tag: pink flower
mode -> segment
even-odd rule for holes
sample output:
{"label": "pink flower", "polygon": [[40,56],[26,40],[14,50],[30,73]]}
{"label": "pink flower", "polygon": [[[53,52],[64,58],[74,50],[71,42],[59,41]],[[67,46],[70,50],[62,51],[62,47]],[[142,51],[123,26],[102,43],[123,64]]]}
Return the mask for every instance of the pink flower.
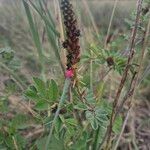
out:
{"label": "pink flower", "polygon": [[72,78],[74,76],[74,72],[73,69],[69,69],[65,71],[67,72],[65,74],[66,78]]}

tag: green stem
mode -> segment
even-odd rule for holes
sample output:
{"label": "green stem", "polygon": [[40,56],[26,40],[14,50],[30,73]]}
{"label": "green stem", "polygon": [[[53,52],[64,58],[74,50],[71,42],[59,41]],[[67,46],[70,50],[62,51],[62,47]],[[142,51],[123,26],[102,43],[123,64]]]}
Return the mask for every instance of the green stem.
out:
{"label": "green stem", "polygon": [[99,131],[100,131],[100,127],[98,127],[98,128],[95,132],[95,134],[93,146],[93,150],[97,150],[98,146],[98,141],[99,143],[98,139]]}
{"label": "green stem", "polygon": [[48,150],[48,146],[50,142],[52,135],[54,127],[54,126],[59,115],[60,110],[64,103],[66,99],[66,95],[70,86],[71,82],[71,78],[66,78],[64,86],[62,95],[60,101],[58,105],[58,107],[53,120],[49,133],[46,143],[45,150]]}
{"label": "green stem", "polygon": [[90,64],[90,88],[92,91],[93,93],[93,63],[91,59]]}

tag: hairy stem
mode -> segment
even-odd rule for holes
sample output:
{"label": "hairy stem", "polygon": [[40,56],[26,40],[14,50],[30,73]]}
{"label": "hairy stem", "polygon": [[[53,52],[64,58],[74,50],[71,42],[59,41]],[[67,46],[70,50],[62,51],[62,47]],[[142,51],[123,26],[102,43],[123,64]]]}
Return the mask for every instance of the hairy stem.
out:
{"label": "hairy stem", "polygon": [[71,82],[71,78],[66,78],[64,85],[63,91],[60,101],[58,105],[58,107],[53,120],[49,133],[46,143],[45,150],[48,150],[49,143],[50,143],[53,131],[54,130],[54,126],[56,122],[59,115],[59,113],[61,109],[61,108],[63,105],[66,99],[66,96],[68,92],[68,90],[70,86]]}

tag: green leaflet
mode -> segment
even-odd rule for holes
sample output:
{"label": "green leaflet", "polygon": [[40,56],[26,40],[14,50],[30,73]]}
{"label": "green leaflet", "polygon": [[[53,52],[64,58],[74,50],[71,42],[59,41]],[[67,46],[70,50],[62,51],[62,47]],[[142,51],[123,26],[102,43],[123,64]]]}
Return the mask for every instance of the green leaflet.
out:
{"label": "green leaflet", "polygon": [[98,125],[99,126],[106,128],[107,126],[107,122],[108,120],[106,111],[100,108],[96,108],[92,111],[87,110],[86,113],[86,118],[90,123],[93,129],[96,130],[98,129]]}

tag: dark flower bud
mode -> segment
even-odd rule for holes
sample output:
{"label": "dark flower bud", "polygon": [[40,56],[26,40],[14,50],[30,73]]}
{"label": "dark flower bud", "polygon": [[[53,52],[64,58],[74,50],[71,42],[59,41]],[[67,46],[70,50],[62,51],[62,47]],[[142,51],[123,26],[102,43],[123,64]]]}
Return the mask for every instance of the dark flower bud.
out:
{"label": "dark flower bud", "polygon": [[74,33],[75,36],[79,37],[80,35],[80,30],[76,30]]}
{"label": "dark flower bud", "polygon": [[109,67],[114,65],[114,61],[113,57],[108,57],[106,60]]}
{"label": "dark flower bud", "polygon": [[80,31],[77,27],[77,20],[75,18],[75,12],[74,14],[72,7],[73,9],[72,5],[69,0],[62,0],[61,4],[61,8],[63,13],[64,20],[64,24],[66,33],[66,41],[62,44],[65,49],[66,47],[67,53],[68,51],[67,58],[67,65],[66,63],[67,69],[71,69],[72,68],[73,70],[73,66],[80,60],[79,56],[80,58],[80,53],[79,38],[78,38],[80,35]]}
{"label": "dark flower bud", "polygon": [[63,42],[62,45],[64,48],[67,48],[69,43],[67,40]]}

